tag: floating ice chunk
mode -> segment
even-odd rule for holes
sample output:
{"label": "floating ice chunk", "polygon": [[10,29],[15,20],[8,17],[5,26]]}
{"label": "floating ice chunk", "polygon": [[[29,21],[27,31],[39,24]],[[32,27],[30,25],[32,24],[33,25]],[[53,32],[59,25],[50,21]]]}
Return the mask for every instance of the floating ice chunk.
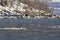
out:
{"label": "floating ice chunk", "polygon": [[26,28],[21,28],[23,27],[19,28],[0,28],[1,31],[1,29],[4,30],[26,30]]}

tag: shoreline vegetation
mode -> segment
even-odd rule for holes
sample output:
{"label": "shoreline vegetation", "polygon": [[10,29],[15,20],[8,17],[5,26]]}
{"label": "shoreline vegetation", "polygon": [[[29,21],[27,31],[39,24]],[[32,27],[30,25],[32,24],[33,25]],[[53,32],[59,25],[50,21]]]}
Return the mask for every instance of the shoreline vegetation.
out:
{"label": "shoreline vegetation", "polygon": [[58,18],[59,20],[60,16],[56,15],[53,14],[53,10],[48,8],[48,6],[45,2],[41,1],[37,1],[27,0],[1,0],[0,3],[0,18],[12,18],[25,19],[34,19],[47,18]]}

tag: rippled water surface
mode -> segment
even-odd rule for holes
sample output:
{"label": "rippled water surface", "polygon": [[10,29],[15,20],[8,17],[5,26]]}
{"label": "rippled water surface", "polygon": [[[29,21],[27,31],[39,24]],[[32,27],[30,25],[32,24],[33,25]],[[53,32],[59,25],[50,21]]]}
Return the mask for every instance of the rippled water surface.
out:
{"label": "rippled water surface", "polygon": [[13,27],[11,28],[15,27],[19,27],[20,24],[22,24],[22,27],[27,28],[26,30],[1,30],[0,28],[0,40],[60,40],[60,27],[57,26],[60,26],[60,19],[38,19],[34,20],[36,19],[30,19],[32,20],[28,19],[30,20],[26,19],[24,20],[20,19],[16,20],[18,19],[0,19],[0,27],[2,28],[6,28],[6,27],[10,28]]}
{"label": "rippled water surface", "polygon": [[25,30],[26,31],[22,30],[15,31],[17,30],[0,30],[0,40],[60,40],[60,33],[59,32],[55,33],[54,31],[48,30],[51,32],[41,31],[43,30],[39,31],[27,31]]}

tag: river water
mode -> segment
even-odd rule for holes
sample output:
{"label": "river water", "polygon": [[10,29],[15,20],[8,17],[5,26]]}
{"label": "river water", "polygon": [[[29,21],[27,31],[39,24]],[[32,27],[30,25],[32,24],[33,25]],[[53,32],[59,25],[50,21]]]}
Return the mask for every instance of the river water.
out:
{"label": "river water", "polygon": [[27,29],[25,30],[1,30],[0,28],[0,40],[60,40],[60,27],[57,26],[60,26],[60,19],[0,19],[0,27],[3,28],[11,28],[15,27],[18,28],[21,23],[23,25],[21,26]]}

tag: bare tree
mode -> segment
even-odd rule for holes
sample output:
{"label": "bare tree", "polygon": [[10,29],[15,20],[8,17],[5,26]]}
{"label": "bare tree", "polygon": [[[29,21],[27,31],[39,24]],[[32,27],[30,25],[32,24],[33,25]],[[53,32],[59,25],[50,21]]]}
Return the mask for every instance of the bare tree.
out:
{"label": "bare tree", "polygon": [[3,6],[7,6],[7,0],[1,0],[1,5]]}
{"label": "bare tree", "polygon": [[[28,5],[29,7],[32,7],[39,10],[44,10],[48,12],[50,12],[50,9],[49,9],[47,4],[44,4],[44,3],[38,2],[38,1],[36,2],[36,0],[33,2],[31,0],[23,0],[24,1],[20,0],[20,2],[21,2]],[[48,11],[49,10],[49,11]]]}

